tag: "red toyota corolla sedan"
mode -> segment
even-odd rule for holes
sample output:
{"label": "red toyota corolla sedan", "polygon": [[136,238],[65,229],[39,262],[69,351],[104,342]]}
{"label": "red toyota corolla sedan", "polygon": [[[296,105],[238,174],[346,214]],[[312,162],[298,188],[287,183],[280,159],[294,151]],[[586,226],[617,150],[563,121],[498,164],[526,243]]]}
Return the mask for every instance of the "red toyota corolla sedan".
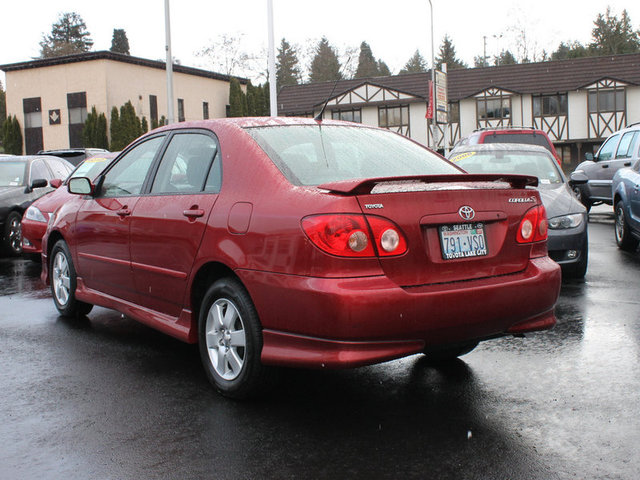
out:
{"label": "red toyota corolla sedan", "polygon": [[388,130],[343,122],[284,118],[256,118],[186,122],[152,131],[131,144],[97,179],[72,178],[67,188],[76,195],[54,212],[43,240],[43,280],[50,282],[55,305],[63,317],[89,313],[93,304],[111,308],[186,342],[198,343],[208,379],[224,394],[240,398],[254,393],[265,383],[270,365],[335,369],[370,364],[422,352],[435,359],[455,358],[473,349],[480,340],[550,328],[555,324],[554,307],[560,288],[560,268],[546,255],[547,219],[532,176],[469,175],[426,148]]}

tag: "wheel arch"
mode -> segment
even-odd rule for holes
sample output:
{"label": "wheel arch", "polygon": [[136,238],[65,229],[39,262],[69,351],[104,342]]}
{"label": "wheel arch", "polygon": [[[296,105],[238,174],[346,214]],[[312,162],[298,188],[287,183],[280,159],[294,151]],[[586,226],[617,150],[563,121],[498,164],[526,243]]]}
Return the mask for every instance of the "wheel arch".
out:
{"label": "wheel arch", "polygon": [[190,293],[190,303],[192,314],[192,319],[196,332],[200,311],[200,306],[209,287],[212,283],[222,278],[232,278],[238,281],[246,290],[246,286],[230,267],[220,262],[213,261],[202,265],[198,270],[194,276]]}

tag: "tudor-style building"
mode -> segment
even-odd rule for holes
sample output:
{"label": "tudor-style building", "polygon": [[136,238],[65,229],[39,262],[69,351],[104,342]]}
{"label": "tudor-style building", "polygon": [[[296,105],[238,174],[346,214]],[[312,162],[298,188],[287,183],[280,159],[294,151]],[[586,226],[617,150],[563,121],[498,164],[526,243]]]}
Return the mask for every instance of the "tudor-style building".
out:
{"label": "tudor-style building", "polygon": [[[469,69],[450,70],[448,77],[449,124],[438,124],[436,138],[439,149],[451,148],[460,138],[479,128],[530,126],[544,130],[550,136],[562,158],[565,169],[569,170],[584,157],[584,153],[594,151],[608,135],[628,124],[640,122],[640,54],[620,55]],[[328,99],[325,117],[339,118],[392,129],[424,144],[428,143],[432,134],[425,120],[430,73],[370,78],[282,87],[278,96],[279,115],[316,115]]]}
{"label": "tudor-style building", "polygon": [[[22,127],[26,154],[34,153],[42,149],[60,149],[83,146],[81,135],[88,112],[95,106],[98,113],[104,113],[109,121],[111,109],[120,107],[128,101],[132,103],[139,117],[145,117],[151,126],[167,115],[166,63],[107,51],[97,51],[51,58],[39,59],[0,66],[6,75],[7,114],[16,115]],[[209,71],[173,64],[174,104],[175,120],[180,121],[225,117],[227,113],[230,76]],[[241,84],[246,85],[247,79],[239,79]]]}

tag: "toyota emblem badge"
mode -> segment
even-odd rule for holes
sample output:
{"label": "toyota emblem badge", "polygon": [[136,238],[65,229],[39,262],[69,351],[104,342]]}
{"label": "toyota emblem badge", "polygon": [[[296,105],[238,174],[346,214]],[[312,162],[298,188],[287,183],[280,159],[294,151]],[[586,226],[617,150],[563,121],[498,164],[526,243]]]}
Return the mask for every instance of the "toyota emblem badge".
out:
{"label": "toyota emblem badge", "polygon": [[475,211],[469,206],[462,206],[458,211],[459,214],[462,219],[467,221],[472,220],[475,216]]}

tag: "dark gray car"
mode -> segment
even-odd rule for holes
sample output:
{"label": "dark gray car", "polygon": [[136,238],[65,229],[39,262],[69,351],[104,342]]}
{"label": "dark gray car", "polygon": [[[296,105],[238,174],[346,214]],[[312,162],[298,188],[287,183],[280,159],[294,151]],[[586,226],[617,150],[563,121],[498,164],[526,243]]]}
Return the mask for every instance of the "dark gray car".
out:
{"label": "dark gray car", "polygon": [[53,190],[48,183],[55,178],[64,180],[75,167],[64,159],[50,156],[39,156],[12,156],[0,157],[0,227],[1,241],[0,248],[9,255],[17,255],[22,252],[21,235],[21,222],[24,211],[38,198]]}
{"label": "dark gray car", "polygon": [[612,204],[612,180],[615,174],[619,169],[633,166],[640,158],[640,122],[614,133],[603,143],[596,154],[587,153],[584,161],[577,166],[573,173],[583,173],[588,179],[588,183],[574,188],[578,197],[588,210],[593,206],[601,203]]}
{"label": "dark gray car", "polygon": [[539,181],[538,189],[549,220],[548,243],[549,256],[561,265],[564,278],[582,278],[586,274],[588,257],[587,211],[574,195],[572,189],[581,180],[567,181],[555,158],[543,147],[521,144],[483,144],[463,147],[457,150],[449,158],[453,163],[471,173],[497,173],[530,175],[538,177]]}

